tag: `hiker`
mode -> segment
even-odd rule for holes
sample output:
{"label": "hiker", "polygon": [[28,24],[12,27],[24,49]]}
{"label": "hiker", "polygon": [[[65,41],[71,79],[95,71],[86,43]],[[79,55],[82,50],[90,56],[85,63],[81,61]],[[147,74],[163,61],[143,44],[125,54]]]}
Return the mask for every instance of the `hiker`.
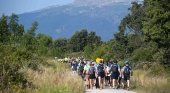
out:
{"label": "hiker", "polygon": [[83,79],[84,77],[83,71],[84,69],[84,62],[80,62],[78,68],[78,75],[82,77]]}
{"label": "hiker", "polygon": [[98,75],[97,71],[98,63],[95,62],[94,66],[96,70],[95,77],[95,85],[96,89],[100,88],[98,79]]}
{"label": "hiker", "polygon": [[103,62],[101,59],[100,62],[97,67],[97,72],[99,84],[100,89],[103,89],[104,83],[103,85],[104,82],[105,72],[104,68],[105,70]]}
{"label": "hiker", "polygon": [[129,90],[130,84],[130,77],[132,74],[131,67],[130,67],[128,62],[125,62],[125,66],[123,67],[121,71],[122,75],[122,79],[125,81],[123,81],[123,85],[124,89],[126,84],[127,87],[127,90]]}
{"label": "hiker", "polygon": [[96,70],[94,66],[94,63],[90,63],[89,76],[89,78],[90,88],[93,89],[95,78],[95,76]]}
{"label": "hiker", "polygon": [[110,78],[111,74],[110,71],[110,67],[109,62],[107,62],[105,72],[105,83],[107,87],[107,85],[112,86],[110,85],[111,83]]}
{"label": "hiker", "polygon": [[72,62],[72,66],[71,69],[72,67],[73,74],[76,74],[78,63],[75,61]]}
{"label": "hiker", "polygon": [[121,71],[122,67],[120,66],[119,65],[120,69],[120,70],[118,78],[118,87],[120,88],[122,84],[122,76]]}
{"label": "hiker", "polygon": [[84,77],[86,88],[89,89],[90,88],[89,83],[89,72],[88,74],[90,67],[90,62],[89,63],[88,61],[84,67],[83,74],[85,75],[85,79]]}
{"label": "hiker", "polygon": [[113,89],[117,89],[118,87],[118,78],[120,73],[120,69],[119,64],[118,66],[116,59],[111,66],[110,72],[111,72],[112,85]]}

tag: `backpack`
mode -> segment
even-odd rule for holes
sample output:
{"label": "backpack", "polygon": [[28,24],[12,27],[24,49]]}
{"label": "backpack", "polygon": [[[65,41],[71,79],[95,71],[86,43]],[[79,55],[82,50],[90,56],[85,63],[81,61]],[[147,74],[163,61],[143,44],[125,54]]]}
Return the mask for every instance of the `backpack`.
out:
{"label": "backpack", "polygon": [[118,66],[119,65],[115,64],[111,66],[111,71],[114,73],[118,73]]}
{"label": "backpack", "polygon": [[130,74],[130,70],[131,70],[129,66],[126,66],[124,70],[124,74],[125,76],[129,76]]}
{"label": "backpack", "polygon": [[84,66],[82,64],[79,68],[79,71],[83,72],[84,68]]}
{"label": "backpack", "polygon": [[98,72],[104,72],[104,65],[103,64],[99,64],[97,68]]}
{"label": "backpack", "polygon": [[77,64],[75,63],[72,64],[74,70],[77,70]]}
{"label": "backpack", "polygon": [[94,67],[90,67],[89,72],[90,76],[91,75],[95,74],[95,68]]}

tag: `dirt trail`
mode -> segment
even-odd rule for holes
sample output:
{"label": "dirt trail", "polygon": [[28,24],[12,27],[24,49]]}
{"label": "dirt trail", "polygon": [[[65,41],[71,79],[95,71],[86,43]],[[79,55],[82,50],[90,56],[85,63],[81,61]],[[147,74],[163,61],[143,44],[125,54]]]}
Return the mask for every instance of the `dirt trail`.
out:
{"label": "dirt trail", "polygon": [[102,90],[98,89],[90,89],[86,90],[86,92],[84,93],[136,93],[132,91],[129,91],[121,89],[114,89],[110,88],[106,88]]}

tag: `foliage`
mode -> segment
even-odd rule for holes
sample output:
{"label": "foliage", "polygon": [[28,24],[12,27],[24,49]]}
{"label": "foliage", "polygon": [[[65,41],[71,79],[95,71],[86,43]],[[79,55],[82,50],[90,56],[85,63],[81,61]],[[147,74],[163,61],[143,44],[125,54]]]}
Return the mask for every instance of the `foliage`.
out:
{"label": "foliage", "polygon": [[25,32],[23,27],[18,21],[18,16],[14,14],[13,13],[10,17],[6,16],[3,15],[0,19],[1,28],[0,29],[1,40],[0,43],[0,51],[1,49],[0,56],[0,87],[1,91],[7,91],[10,93],[10,92],[25,91],[28,86],[30,83],[25,77],[24,73],[20,72],[20,69],[27,67],[36,70],[38,70],[38,66],[40,63],[41,59],[37,54],[37,47],[36,43],[35,34],[34,35],[37,25],[36,21],[32,26],[31,29],[27,32]]}
{"label": "foliage", "polygon": [[170,42],[170,30],[169,32],[170,28],[169,29],[170,21],[170,9],[169,2],[168,0],[160,1],[149,0],[145,0],[144,5],[145,5],[144,10],[146,11],[145,14],[146,16],[144,21],[143,22],[143,30],[145,34],[146,40],[155,42],[157,43],[160,50],[164,50],[164,55],[163,53],[164,60],[160,61],[164,63],[169,63],[170,61],[169,62],[170,55],[169,48],[170,44],[169,40]]}
{"label": "foliage", "polygon": [[95,32],[93,32],[87,33],[89,32],[85,29],[83,29],[79,32],[77,32],[71,37],[69,42],[71,46],[73,52],[79,52],[84,50],[85,46],[90,45],[88,46],[95,47],[96,47],[100,45],[101,43],[101,39],[98,35],[97,37]]}
{"label": "foliage", "polygon": [[[0,56],[0,89],[3,91],[15,92],[20,91],[18,90],[25,91],[29,86],[27,85],[31,83],[30,82],[20,70],[24,68],[29,68],[36,71],[41,71],[40,64],[44,64],[43,57],[43,56],[50,57],[56,57],[61,58],[65,56],[66,55],[73,54],[70,52],[78,52],[82,54],[81,52],[85,50],[90,51],[86,48],[89,46],[92,50],[90,50],[91,52],[102,43],[101,38],[97,36],[95,32],[88,32],[88,31],[84,29],[79,32],[76,32],[70,39],[62,38],[54,40],[49,36],[40,33],[38,34],[37,35],[36,31],[38,28],[38,24],[37,22],[33,22],[31,27],[26,31],[25,30],[23,25],[19,23],[18,16],[14,14],[10,15],[12,16],[7,16],[3,15],[0,19],[0,51],[1,49]],[[91,55],[86,52],[87,56]],[[79,53],[78,56],[80,56]]]}
{"label": "foliage", "polygon": [[89,59],[91,58],[91,54],[92,54],[94,50],[93,50],[92,46],[88,45],[84,48],[84,56]]}
{"label": "foliage", "polygon": [[166,4],[170,2],[168,0],[160,1],[148,0],[144,0],[144,3],[133,2],[131,8],[129,8],[131,12],[124,18],[122,20],[119,27],[119,32],[115,34],[115,35],[114,39],[110,42],[113,42],[111,47],[110,45],[110,47],[115,54],[116,58],[122,60],[126,59],[131,60],[134,62],[139,63],[145,61],[154,63],[155,62],[156,62],[167,67],[169,66],[170,59],[169,45],[170,47],[169,40],[169,20],[170,22],[169,17],[170,12],[169,10],[170,6]]}

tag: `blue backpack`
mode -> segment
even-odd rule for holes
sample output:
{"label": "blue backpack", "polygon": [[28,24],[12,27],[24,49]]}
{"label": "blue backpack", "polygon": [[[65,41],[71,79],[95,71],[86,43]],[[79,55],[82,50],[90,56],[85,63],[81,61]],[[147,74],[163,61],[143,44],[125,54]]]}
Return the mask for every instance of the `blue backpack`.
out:
{"label": "blue backpack", "polygon": [[101,73],[99,72],[104,72],[104,65],[103,64],[99,64],[97,68],[98,72]]}
{"label": "blue backpack", "polygon": [[95,74],[95,67],[90,67],[89,72],[90,76],[91,75]]}
{"label": "blue backpack", "polygon": [[118,65],[117,64],[113,64],[111,67],[111,71],[114,73],[118,73],[119,72],[118,69]]}
{"label": "blue backpack", "polygon": [[131,70],[129,66],[126,66],[124,70],[124,74],[125,76],[129,76],[130,74],[130,70]]}
{"label": "blue backpack", "polygon": [[77,70],[77,65],[78,67],[77,63],[73,63],[72,65],[74,70]]}

